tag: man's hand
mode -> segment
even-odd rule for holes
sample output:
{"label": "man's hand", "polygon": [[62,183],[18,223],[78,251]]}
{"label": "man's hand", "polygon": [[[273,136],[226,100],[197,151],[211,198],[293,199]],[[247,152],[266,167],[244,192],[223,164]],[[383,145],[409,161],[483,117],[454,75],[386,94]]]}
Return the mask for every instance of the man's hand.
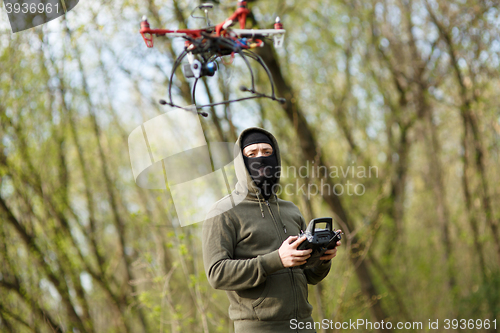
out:
{"label": "man's hand", "polygon": [[290,236],[283,242],[279,249],[279,255],[281,260],[284,267],[290,267],[299,266],[306,263],[307,260],[310,256],[312,249],[304,250],[297,250],[297,247],[306,239],[306,235],[298,239],[298,236]]}
{"label": "man's hand", "polygon": [[[328,260],[332,259],[336,256],[337,252],[337,248],[338,246],[342,245],[341,244],[341,241],[338,241],[337,243],[337,247],[336,246],[335,249],[332,249],[325,251],[324,255],[321,258],[320,256],[320,260]],[[341,232],[341,230],[337,230],[340,232]]]}

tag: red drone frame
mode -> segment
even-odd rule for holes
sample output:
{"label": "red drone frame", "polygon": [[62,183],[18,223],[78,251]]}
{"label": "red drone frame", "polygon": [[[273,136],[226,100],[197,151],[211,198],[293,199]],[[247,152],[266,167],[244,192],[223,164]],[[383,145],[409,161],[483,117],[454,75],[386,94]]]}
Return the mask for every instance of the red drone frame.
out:
{"label": "red drone frame", "polygon": [[[173,76],[183,59],[187,56],[189,64],[184,65],[184,71],[187,78],[195,78],[192,94],[193,103],[197,109],[255,98],[265,97],[284,103],[285,99],[276,97],[274,83],[270,72],[260,56],[249,49],[263,46],[265,38],[273,37],[275,47],[282,47],[285,31],[278,17],[273,29],[245,29],[246,19],[250,12],[245,1],[239,0],[237,9],[232,15],[222,22],[214,26],[210,26],[210,22],[208,18],[208,9],[213,8],[212,4],[203,4],[195,8],[204,10],[207,27],[200,29],[180,29],[176,30],[164,29],[151,29],[146,17],[142,20],[140,32],[148,48],[153,47],[153,36],[181,37],[186,40],[184,50],[175,61],[170,78],[168,92],[168,101],[160,100],[161,104],[175,107],[184,108],[173,103],[171,90]],[[228,55],[233,56],[239,54],[249,69],[251,76],[251,88],[241,86],[240,90],[252,93],[253,96],[196,106],[195,91],[198,80],[204,76],[213,76],[218,67],[216,60]],[[256,61],[264,68],[270,81],[272,93],[268,95],[255,91],[255,79],[247,57]],[[237,22],[239,23],[240,29],[230,29]],[[198,112],[204,116],[208,115],[204,112]]]}

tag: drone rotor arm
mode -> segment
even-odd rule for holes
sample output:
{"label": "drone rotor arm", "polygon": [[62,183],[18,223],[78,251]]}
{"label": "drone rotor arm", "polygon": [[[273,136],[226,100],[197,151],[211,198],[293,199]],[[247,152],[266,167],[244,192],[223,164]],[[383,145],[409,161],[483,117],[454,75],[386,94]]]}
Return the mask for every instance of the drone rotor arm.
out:
{"label": "drone rotor arm", "polygon": [[201,37],[205,29],[178,29],[174,30],[168,29],[152,29],[145,16],[142,22],[141,20],[141,27],[140,32],[146,44],[149,48],[153,47],[153,35],[159,36],[178,37],[185,37],[197,38]]}

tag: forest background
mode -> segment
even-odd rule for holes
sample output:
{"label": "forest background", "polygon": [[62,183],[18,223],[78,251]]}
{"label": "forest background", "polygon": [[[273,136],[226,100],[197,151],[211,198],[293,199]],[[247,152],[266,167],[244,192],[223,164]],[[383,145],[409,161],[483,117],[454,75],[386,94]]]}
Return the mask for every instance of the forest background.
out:
{"label": "forest background", "polygon": [[[274,49],[271,42],[258,51],[272,72],[279,96],[288,99],[285,105],[262,99],[208,109],[209,118],[199,118],[208,142],[234,142],[243,128],[258,125],[274,133],[280,143],[284,166],[302,167],[307,162],[326,167],[377,167],[376,177],[327,177],[328,184],[361,184],[366,191],[361,195],[323,193],[308,197],[298,192],[281,197],[298,205],[307,221],[318,216],[335,216],[335,225],[346,233],[328,278],[308,290],[315,320],[325,319],[341,322],[362,318],[370,321],[421,322],[450,319],[499,320],[500,304],[500,192],[498,171],[500,147],[500,17],[496,1],[392,0],[346,1],[248,1],[252,14],[247,27],[272,28],[276,15],[281,17],[286,33],[284,49]],[[141,189],[134,183],[126,140],[132,129],[169,110],[156,102],[165,96],[173,61],[182,50],[183,41],[157,38],[153,50],[146,47],[138,31],[141,18],[145,14],[153,27],[198,27],[204,23],[189,16],[197,1],[82,0],[67,16],[29,30],[11,34],[5,10],[0,13],[0,332],[233,332],[226,295],[208,285],[201,258],[200,223],[180,228],[169,191]],[[215,77],[204,81],[199,94],[208,101],[236,95],[249,75],[238,61],[222,68]],[[190,104],[191,83],[179,70],[173,81],[175,98],[181,104]],[[210,19],[219,23],[235,9],[235,2],[217,2]],[[285,177],[281,183],[320,184],[321,178]],[[260,72],[258,82],[259,90],[269,90],[269,82]]]}

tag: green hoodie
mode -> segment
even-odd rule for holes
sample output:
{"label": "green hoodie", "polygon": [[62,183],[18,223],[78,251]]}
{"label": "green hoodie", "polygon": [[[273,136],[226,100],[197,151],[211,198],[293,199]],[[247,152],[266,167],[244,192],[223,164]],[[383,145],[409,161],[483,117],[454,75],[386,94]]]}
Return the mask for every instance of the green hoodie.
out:
{"label": "green hoodie", "polygon": [[278,199],[274,195],[267,202],[257,192],[257,188],[246,169],[241,152],[241,140],[245,133],[251,130],[260,130],[272,139],[279,167],[282,165],[277,141],[271,133],[259,128],[250,128],[243,131],[240,135],[235,148],[239,153],[234,162],[238,182],[234,191],[214,205],[204,223],[202,240],[204,265],[208,280],[213,288],[226,290],[230,302],[229,315],[234,322],[235,333],[252,332],[315,332],[315,330],[299,330],[297,322],[312,322],[312,307],[308,301],[308,284],[317,284],[329,273],[331,262],[326,262],[313,270],[304,270],[298,267],[284,268],[278,250],[287,237],[299,234],[301,230],[306,230],[306,223],[298,208],[291,202]]}

